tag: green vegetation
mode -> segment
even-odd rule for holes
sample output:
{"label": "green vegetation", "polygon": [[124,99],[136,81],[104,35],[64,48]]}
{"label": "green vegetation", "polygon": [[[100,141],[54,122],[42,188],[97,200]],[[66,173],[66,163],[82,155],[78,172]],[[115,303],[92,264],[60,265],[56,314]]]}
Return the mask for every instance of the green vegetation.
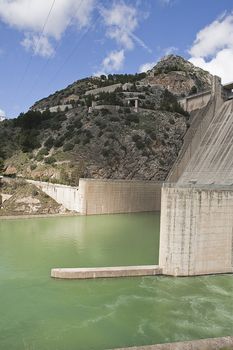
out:
{"label": "green vegetation", "polygon": [[176,97],[170,92],[166,89],[165,88],[164,94],[163,92],[162,99],[160,105],[160,109],[166,111],[174,112],[178,113],[187,117],[189,116],[189,113],[185,111],[184,110],[178,102]]}
{"label": "green vegetation", "polygon": [[97,86],[99,87],[103,87],[108,86],[114,84],[123,83],[121,84],[128,83],[134,83],[143,79],[146,77],[146,73],[136,73],[135,75],[131,74],[109,74],[108,76],[102,75],[101,75],[100,79],[96,81]]}

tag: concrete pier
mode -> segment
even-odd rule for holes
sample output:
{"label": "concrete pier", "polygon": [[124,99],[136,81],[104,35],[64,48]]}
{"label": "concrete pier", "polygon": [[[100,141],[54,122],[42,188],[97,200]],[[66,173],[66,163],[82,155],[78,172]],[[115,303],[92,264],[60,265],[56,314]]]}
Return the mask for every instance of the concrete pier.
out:
{"label": "concrete pier", "polygon": [[160,344],[145,346],[123,348],[113,349],[116,350],[225,350],[229,349],[227,350],[233,349],[233,336],[228,336],[226,337],[212,338],[180,342],[168,343]]}
{"label": "concrete pier", "polygon": [[162,190],[162,195],[159,264],[163,270],[163,274],[177,276],[188,276],[223,273],[233,273],[233,186],[226,186],[200,185],[196,186],[186,185],[181,186],[173,184],[165,184]]}
{"label": "concrete pier", "polygon": [[124,266],[114,267],[80,268],[55,268],[51,270],[51,277],[55,278],[64,279],[86,279],[103,278],[126,277],[148,276],[161,275],[163,270],[157,265],[146,265],[144,266]]}

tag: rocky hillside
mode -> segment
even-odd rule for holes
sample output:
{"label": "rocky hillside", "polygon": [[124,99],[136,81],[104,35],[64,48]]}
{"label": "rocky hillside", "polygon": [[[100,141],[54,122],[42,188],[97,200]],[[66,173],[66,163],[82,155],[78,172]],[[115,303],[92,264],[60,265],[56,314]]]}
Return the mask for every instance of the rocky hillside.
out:
{"label": "rocky hillside", "polygon": [[[29,112],[21,115],[17,119],[4,121],[0,125],[0,171],[9,176],[19,175],[30,178],[77,185],[80,177],[155,180],[164,180],[173,164],[182,145],[183,138],[189,125],[189,115],[183,111],[177,101],[176,93],[179,85],[182,92],[186,94],[210,87],[210,74],[196,68],[192,64],[177,56],[169,56],[160,62],[150,72],[133,75],[110,75],[106,77],[84,79],[76,82],[66,88],[34,104]],[[134,109],[135,98],[138,102],[139,110]],[[183,76],[183,83],[177,78]]]}
{"label": "rocky hillside", "polygon": [[2,179],[0,183],[0,216],[18,215],[53,214],[58,214],[65,213],[66,209],[61,205],[56,202],[50,197],[44,193],[39,189],[33,185],[29,184],[22,180],[8,179]]}
{"label": "rocky hillside", "polygon": [[157,84],[165,87],[174,94],[178,96],[186,96],[190,94],[210,89],[211,86],[212,76],[209,72],[203,70],[193,65],[193,64],[179,56],[173,55],[169,55],[164,58],[153,68],[147,72],[147,75],[143,82],[153,85]]}

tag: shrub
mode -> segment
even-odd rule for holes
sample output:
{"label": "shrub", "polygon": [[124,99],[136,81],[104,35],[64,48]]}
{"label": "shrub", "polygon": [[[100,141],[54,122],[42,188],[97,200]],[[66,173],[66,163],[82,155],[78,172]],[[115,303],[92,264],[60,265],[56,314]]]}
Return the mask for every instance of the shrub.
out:
{"label": "shrub", "polygon": [[41,156],[39,155],[43,156],[48,155],[48,152],[49,154],[47,147],[46,149],[45,147],[41,149],[37,154],[37,156]]}
{"label": "shrub", "polygon": [[66,131],[66,133],[64,134],[64,138],[67,139],[71,139],[73,137],[74,133],[74,129],[73,129]]}
{"label": "shrub", "polygon": [[66,142],[68,143],[65,143],[63,147],[63,151],[66,152],[72,150],[73,150],[74,146],[74,144],[70,142]]}
{"label": "shrub", "polygon": [[83,145],[85,145],[89,143],[90,143],[90,138],[86,137],[83,139]]}
{"label": "shrub", "polygon": [[129,114],[128,113],[127,118],[130,122],[139,123],[139,119],[138,115],[134,114]]}
{"label": "shrub", "polygon": [[141,141],[141,136],[137,134],[135,134],[132,136],[132,140],[135,142],[139,141],[140,139]]}
{"label": "shrub", "polygon": [[0,171],[1,173],[4,169],[4,162],[2,158],[0,158]]}
{"label": "shrub", "polygon": [[74,137],[73,141],[75,144],[79,144],[80,143],[80,139],[78,135]]}
{"label": "shrub", "polygon": [[169,122],[172,126],[173,124],[174,126],[175,122],[173,118],[169,118]]}
{"label": "shrub", "polygon": [[197,92],[197,87],[195,85],[191,87],[193,88],[190,89],[189,95],[196,94]]}
{"label": "shrub", "polygon": [[118,122],[120,120],[119,117],[115,116],[111,116],[110,119],[110,121],[114,122]]}
{"label": "shrub", "polygon": [[49,157],[48,157],[44,159],[44,162],[47,164],[53,164],[57,161],[56,160],[53,156]]}
{"label": "shrub", "polygon": [[33,163],[33,164],[30,165],[30,170],[32,171],[36,169],[37,165]]}
{"label": "shrub", "polygon": [[189,116],[189,113],[185,111],[184,110],[178,102],[176,96],[175,96],[170,92],[166,89],[163,94],[160,105],[160,109],[163,110],[172,112],[176,112],[185,116]]}
{"label": "shrub", "polygon": [[135,141],[137,142],[135,143],[137,148],[140,150],[144,148],[145,148],[145,144],[140,140],[137,140],[139,141]]}
{"label": "shrub", "polygon": [[45,141],[44,146],[47,147],[48,149],[52,149],[51,148],[54,144],[54,138],[51,136]]}
{"label": "shrub", "polygon": [[54,147],[58,148],[59,147],[63,146],[63,144],[65,139],[62,135],[62,137],[58,138],[54,141]]}
{"label": "shrub", "polygon": [[78,129],[80,129],[83,125],[84,124],[80,121],[82,120],[75,120],[73,124],[75,128],[76,127]]}
{"label": "shrub", "polygon": [[110,154],[110,150],[108,149],[103,149],[102,152],[102,154],[105,158],[109,156]]}
{"label": "shrub", "polygon": [[38,195],[40,193],[35,189],[33,189],[32,192],[32,196],[34,197]]}
{"label": "shrub", "polygon": [[44,157],[45,156],[43,156],[39,154],[39,155],[36,156],[36,160],[38,161],[42,161]]}
{"label": "shrub", "polygon": [[103,116],[105,116],[109,114],[111,114],[110,110],[106,109],[107,108],[103,108],[100,110]]}

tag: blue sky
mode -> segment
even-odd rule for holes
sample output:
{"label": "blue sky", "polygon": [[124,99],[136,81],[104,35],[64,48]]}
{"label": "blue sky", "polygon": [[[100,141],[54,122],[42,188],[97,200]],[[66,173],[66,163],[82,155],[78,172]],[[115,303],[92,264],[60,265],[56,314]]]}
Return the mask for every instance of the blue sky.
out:
{"label": "blue sky", "polygon": [[149,69],[163,56],[169,53],[173,53],[181,55],[197,65],[222,77],[224,82],[233,81],[233,5],[232,0],[54,0],[0,0],[0,31],[1,35],[0,48],[0,114],[5,114],[9,117],[15,117],[21,112],[26,110],[36,101],[66,86],[74,81],[87,76],[103,73],[133,73]]}

